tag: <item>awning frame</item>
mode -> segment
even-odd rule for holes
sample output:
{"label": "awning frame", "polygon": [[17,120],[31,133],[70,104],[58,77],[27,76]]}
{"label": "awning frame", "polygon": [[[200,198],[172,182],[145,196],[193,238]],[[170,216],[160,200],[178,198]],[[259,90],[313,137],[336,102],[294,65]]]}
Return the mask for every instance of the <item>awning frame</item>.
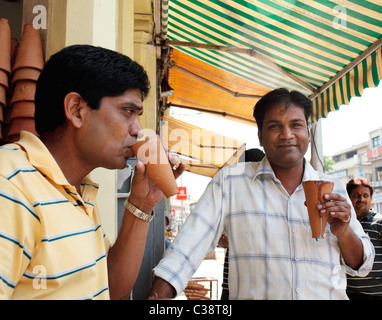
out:
{"label": "awning frame", "polygon": [[297,83],[303,86],[311,92],[315,93],[316,89],[315,89],[307,83],[303,81],[299,78],[293,74],[282,68],[264,55],[260,53],[253,49],[247,48],[241,48],[230,46],[223,46],[207,44],[200,43],[186,42],[178,41],[166,40],[160,45],[165,47],[172,46],[184,47],[197,48],[220,51],[224,52],[243,53],[255,58],[262,62],[268,66],[286,76]]}
{"label": "awning frame", "polygon": [[[245,143],[226,137],[185,122],[164,114],[161,129],[161,138],[163,143],[176,152],[186,166],[186,170],[190,172],[212,177],[222,168],[232,164],[238,162],[240,157],[245,151],[246,147]],[[174,132],[173,130],[179,130]]]}

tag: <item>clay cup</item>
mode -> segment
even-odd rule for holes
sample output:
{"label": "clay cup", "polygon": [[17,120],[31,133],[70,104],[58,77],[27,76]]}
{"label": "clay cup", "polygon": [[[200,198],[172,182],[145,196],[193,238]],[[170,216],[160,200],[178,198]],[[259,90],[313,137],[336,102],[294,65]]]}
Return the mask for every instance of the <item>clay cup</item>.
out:
{"label": "clay cup", "polygon": [[137,158],[145,164],[147,172],[150,178],[155,182],[165,195],[168,198],[178,193],[178,187],[174,176],[173,171],[161,142],[159,136],[153,136],[143,141],[139,142],[132,147],[135,154]]}
{"label": "clay cup", "polygon": [[317,205],[324,202],[324,195],[332,192],[334,186],[333,182],[328,181],[316,180],[311,180],[309,181],[305,181],[302,183],[305,195],[308,212],[309,216],[309,220],[312,232],[312,238],[324,238],[324,235],[328,218],[328,215],[324,215],[320,217]]}

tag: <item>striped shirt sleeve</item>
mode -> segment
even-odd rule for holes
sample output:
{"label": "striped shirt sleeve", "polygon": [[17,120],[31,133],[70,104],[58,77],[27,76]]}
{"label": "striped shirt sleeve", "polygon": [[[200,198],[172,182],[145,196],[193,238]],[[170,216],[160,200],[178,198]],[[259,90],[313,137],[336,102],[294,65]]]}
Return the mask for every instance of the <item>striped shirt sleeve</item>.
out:
{"label": "striped shirt sleeve", "polygon": [[40,237],[40,220],[35,210],[31,204],[21,191],[12,184],[9,180],[0,175],[0,299],[10,299],[17,283],[24,273],[32,257],[34,248]]}

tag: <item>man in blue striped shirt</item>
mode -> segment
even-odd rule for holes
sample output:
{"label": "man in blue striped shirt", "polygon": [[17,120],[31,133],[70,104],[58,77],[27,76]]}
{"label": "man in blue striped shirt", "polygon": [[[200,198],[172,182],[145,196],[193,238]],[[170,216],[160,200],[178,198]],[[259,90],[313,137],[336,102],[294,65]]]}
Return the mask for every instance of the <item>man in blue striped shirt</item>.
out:
{"label": "man in blue striped shirt", "polygon": [[366,278],[348,276],[347,292],[348,296],[351,300],[382,300],[382,215],[374,211],[372,207],[373,188],[367,179],[351,179],[346,186],[347,191],[356,213],[357,217],[365,231],[369,236],[375,248],[375,258],[373,268]]}
{"label": "man in blue striped shirt", "polygon": [[[147,174],[143,162],[138,161],[120,231],[116,241],[111,247],[103,231],[96,202],[98,186],[87,177],[94,168],[125,169],[127,158],[135,156],[132,149],[142,128],[138,119],[143,111],[143,99],[148,95],[149,85],[147,74],[141,66],[126,56],[104,48],[85,45],[68,46],[49,58],[39,78],[36,89],[36,129],[40,137],[22,130],[20,140],[0,147],[0,299],[127,299],[139,272],[153,208],[164,195]],[[184,165],[180,165],[173,175],[178,176],[184,169]]]}

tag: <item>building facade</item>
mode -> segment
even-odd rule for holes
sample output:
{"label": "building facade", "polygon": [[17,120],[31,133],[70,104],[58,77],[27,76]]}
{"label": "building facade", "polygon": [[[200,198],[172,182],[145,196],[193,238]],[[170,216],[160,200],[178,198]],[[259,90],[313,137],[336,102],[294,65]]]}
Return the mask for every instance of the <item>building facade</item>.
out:
{"label": "building facade", "polygon": [[376,129],[369,132],[369,147],[367,151],[367,157],[371,164],[372,177],[371,181],[374,189],[373,201],[375,210],[382,213],[382,147],[381,142],[382,130],[382,126]]}
{"label": "building facade", "polygon": [[374,188],[373,206],[377,212],[382,212],[382,146],[381,141],[382,131],[382,127],[369,131],[369,139],[366,141],[335,153],[332,157],[333,163],[331,172],[326,172],[332,176],[340,179],[344,185],[352,178],[365,178],[369,180]]}

